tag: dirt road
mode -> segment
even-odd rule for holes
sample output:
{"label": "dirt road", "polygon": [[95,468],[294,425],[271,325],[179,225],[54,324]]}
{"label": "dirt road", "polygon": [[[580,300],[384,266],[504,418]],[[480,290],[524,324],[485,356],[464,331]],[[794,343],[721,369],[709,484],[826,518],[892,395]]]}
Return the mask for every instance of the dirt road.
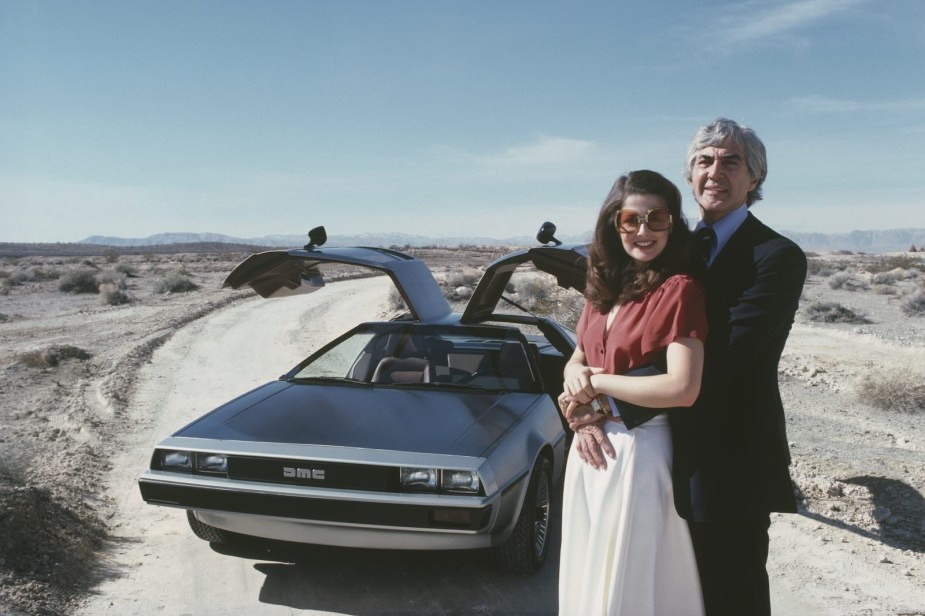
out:
{"label": "dirt road", "polygon": [[[219,615],[244,614],[460,614],[555,614],[558,549],[554,549],[545,569],[535,577],[520,577],[497,572],[488,554],[477,552],[432,553],[353,550],[317,547],[302,548],[259,542],[221,551],[194,537],[181,510],[149,506],[142,502],[135,482],[156,441],[220,403],[284,372],[316,347],[362,319],[375,318],[383,306],[388,283],[384,278],[337,283],[337,291],[281,300],[244,300],[180,329],[143,368],[131,409],[137,430],[125,436],[125,448],[114,458],[109,493],[119,504],[111,522],[117,545],[108,564],[112,574],[80,612],[83,616],[171,614]],[[925,612],[920,550],[887,545],[857,525],[808,511],[803,515],[776,516],[773,521],[770,564],[774,610],[777,615],[916,614]],[[819,402],[819,391],[805,380],[792,379],[783,384],[799,476],[806,482],[819,477],[829,482],[839,469],[835,461],[826,465],[827,446],[837,449],[841,433],[819,428],[838,414]],[[887,430],[908,442],[920,433],[912,418],[906,427],[864,418],[834,392],[825,398],[844,415],[841,420],[877,439]],[[794,344],[791,369],[820,360],[801,356],[826,347],[820,339],[809,345]],[[802,452],[814,461],[812,469],[800,466]],[[914,445],[913,460],[921,458],[920,445]],[[842,441],[842,453],[856,446]]]}

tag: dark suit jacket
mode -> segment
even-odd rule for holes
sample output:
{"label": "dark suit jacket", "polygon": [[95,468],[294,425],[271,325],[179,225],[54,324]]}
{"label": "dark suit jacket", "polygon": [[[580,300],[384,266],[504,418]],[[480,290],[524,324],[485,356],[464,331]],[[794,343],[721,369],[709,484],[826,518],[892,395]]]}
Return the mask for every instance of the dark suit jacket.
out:
{"label": "dark suit jacket", "polygon": [[705,347],[704,377],[699,398],[691,410],[670,413],[673,428],[675,501],[680,516],[697,521],[741,520],[766,515],[771,511],[796,512],[796,503],[789,473],[790,458],[783,407],[778,386],[778,363],[793,322],[807,271],[806,256],[796,244],[772,230],[749,213],[748,217],[717,256],[704,279],[709,332]]}

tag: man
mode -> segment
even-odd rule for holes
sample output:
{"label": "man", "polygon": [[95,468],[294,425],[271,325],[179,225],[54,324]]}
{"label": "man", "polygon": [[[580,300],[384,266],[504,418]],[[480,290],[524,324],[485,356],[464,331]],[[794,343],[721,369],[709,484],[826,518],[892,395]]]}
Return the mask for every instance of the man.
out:
{"label": "man", "polygon": [[701,391],[691,413],[673,413],[675,503],[681,516],[688,519],[700,571],[707,616],[770,614],[769,586],[766,568],[770,512],[797,512],[789,471],[790,457],[777,375],[779,361],[797,309],[807,269],[805,254],[798,246],[766,226],[751,214],[748,208],[761,198],[761,187],[768,173],[765,148],[753,130],[721,117],[696,131],[688,147],[685,175],[701,211],[696,233],[713,232],[707,242],[706,304],[709,327]]}

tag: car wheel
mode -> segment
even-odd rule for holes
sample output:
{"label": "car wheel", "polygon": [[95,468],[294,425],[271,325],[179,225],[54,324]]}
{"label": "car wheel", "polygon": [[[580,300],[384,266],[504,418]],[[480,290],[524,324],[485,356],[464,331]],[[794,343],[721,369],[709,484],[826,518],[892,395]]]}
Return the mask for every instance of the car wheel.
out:
{"label": "car wheel", "polygon": [[512,535],[507,542],[498,547],[496,552],[498,563],[503,569],[520,573],[533,573],[539,570],[545,562],[548,550],[549,538],[551,490],[551,473],[549,460],[541,456],[533,470],[523,505]]}
{"label": "car wheel", "polygon": [[206,524],[197,519],[191,510],[186,511],[189,525],[196,536],[211,543],[227,543],[230,539],[230,534],[220,529]]}

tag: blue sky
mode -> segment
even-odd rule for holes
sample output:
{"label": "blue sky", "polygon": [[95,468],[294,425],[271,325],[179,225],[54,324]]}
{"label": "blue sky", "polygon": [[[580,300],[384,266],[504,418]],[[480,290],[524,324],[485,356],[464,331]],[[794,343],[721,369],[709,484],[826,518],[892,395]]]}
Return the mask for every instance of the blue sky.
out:
{"label": "blue sky", "polygon": [[331,235],[386,231],[435,236],[477,235],[500,238],[533,234],[543,220],[554,220],[563,235],[591,230],[599,204],[620,172],[653,168],[680,185],[688,218],[698,213],[680,172],[687,142],[697,127],[720,115],[753,126],[768,148],[770,173],[755,215],[779,229],[826,232],[925,226],[925,2],[918,0],[657,1],[309,1],[86,1],[0,0],[0,242],[69,242],[95,234],[138,238],[161,232],[211,232],[243,237],[299,233],[323,223]]}

